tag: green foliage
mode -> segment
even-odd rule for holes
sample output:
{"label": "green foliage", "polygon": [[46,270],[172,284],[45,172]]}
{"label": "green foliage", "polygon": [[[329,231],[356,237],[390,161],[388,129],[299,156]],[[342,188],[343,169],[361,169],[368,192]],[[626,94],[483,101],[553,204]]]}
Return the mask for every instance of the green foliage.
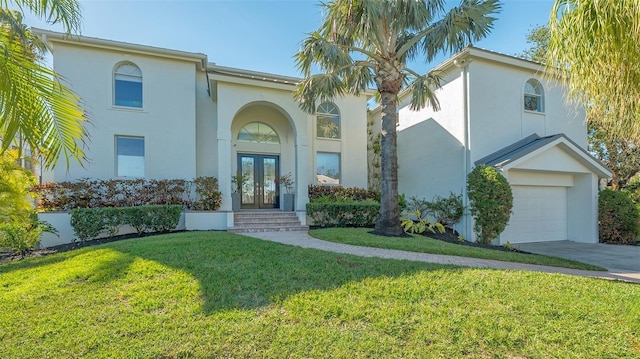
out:
{"label": "green foliage", "polygon": [[370,200],[379,201],[380,197],[380,193],[375,191],[354,187],[347,188],[340,186],[310,185],[308,187],[309,201],[313,202],[321,198],[333,201],[346,201],[344,200],[361,201]]}
{"label": "green foliage", "polygon": [[136,229],[137,233],[141,234],[145,232],[165,232],[174,229],[178,224],[182,210],[181,206],[177,205],[146,205],[148,206],[125,207],[83,208],[77,208],[71,211],[71,225],[78,239],[83,242],[98,237],[104,232],[110,236],[117,235],[121,226],[128,225]]}
{"label": "green foliage", "polygon": [[413,214],[420,210],[422,217],[429,218],[436,222],[440,223],[446,227],[451,228],[460,221],[464,213],[464,207],[461,194],[454,194],[452,191],[448,197],[442,197],[438,195],[434,196],[432,201],[429,201],[423,198],[411,197],[407,204],[407,210]]}
{"label": "green foliage", "polygon": [[493,239],[497,238],[504,229],[509,221],[513,204],[513,197],[510,185],[507,181],[495,168],[483,165],[474,168],[469,174],[467,178],[468,195],[470,202],[470,209],[471,213],[474,217],[474,231],[477,236],[477,241],[481,243],[490,244]]}
{"label": "green foliage", "polygon": [[28,197],[30,187],[36,183],[36,179],[31,172],[23,168],[18,165],[18,155],[17,151],[9,151],[0,156],[0,223],[8,221],[15,221],[22,220],[28,217],[31,212],[32,204]]}
{"label": "green foliage", "polygon": [[638,222],[640,218],[637,207],[625,192],[621,191],[614,191],[609,189],[605,189],[599,193],[598,208],[599,206],[599,236],[600,242],[614,244],[635,244],[638,234]]}
{"label": "green foliage", "polygon": [[405,232],[415,234],[421,234],[426,232],[435,233],[445,233],[445,227],[441,223],[437,222],[432,222],[425,218],[420,210],[415,211],[416,220],[410,219],[406,219],[402,220],[401,224]]}
{"label": "green foliage", "polygon": [[57,230],[47,222],[38,220],[36,212],[32,212],[27,218],[10,222],[0,222],[0,248],[8,248],[19,253],[23,256],[27,251],[35,248],[38,244],[40,240],[40,235],[44,232],[53,233],[57,235]]}
{"label": "green foliage", "polygon": [[36,207],[42,211],[69,211],[77,208],[126,207],[148,205],[180,205],[186,209],[201,210],[217,210],[221,203],[221,194],[218,189],[217,179],[213,177],[199,177],[191,181],[180,179],[170,179],[154,180],[140,179],[130,180],[116,179],[104,180],[87,178],[72,182],[47,183],[35,186],[31,190],[40,197]]}
{"label": "green foliage", "polygon": [[329,201],[325,196],[323,201],[308,203],[306,207],[307,211],[307,215],[313,219],[315,225],[324,226],[336,226],[343,227],[347,226],[362,227],[366,227],[373,226],[378,216],[380,207],[379,203],[371,200],[361,201],[346,200],[342,201]]}
{"label": "green foliage", "polygon": [[539,25],[530,29],[526,37],[526,42],[531,47],[519,55],[520,57],[540,63],[545,63],[549,44],[549,27],[546,25]]}
{"label": "green foliage", "polygon": [[205,177],[197,177],[194,181],[196,194],[198,195],[198,200],[193,202],[192,209],[197,210],[216,210],[220,207],[222,200],[222,196],[219,190],[217,178],[207,176]]}

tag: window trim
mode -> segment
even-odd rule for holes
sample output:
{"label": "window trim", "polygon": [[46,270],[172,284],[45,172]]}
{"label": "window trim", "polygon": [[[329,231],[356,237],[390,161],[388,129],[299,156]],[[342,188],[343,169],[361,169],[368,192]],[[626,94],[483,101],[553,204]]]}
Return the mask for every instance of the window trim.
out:
{"label": "window trim", "polygon": [[[334,186],[338,186],[342,185],[343,180],[342,179],[342,153],[340,152],[318,151],[316,151],[315,160],[315,173],[314,177],[315,177],[314,181],[317,185]],[[339,175],[337,178],[338,183],[320,183],[317,178],[318,174],[318,154],[338,155],[338,171]]]}
{"label": "window trim", "polygon": [[[114,137],[114,147],[115,173],[115,177],[120,178],[146,178],[147,172],[147,165],[146,161],[147,157],[146,140],[144,136],[122,135],[115,134]],[[142,176],[137,176],[121,175],[119,169],[120,164],[118,159],[119,155],[118,139],[121,139],[119,138],[143,140],[142,147],[143,151],[142,158],[142,166],[143,164],[142,172]]]}
{"label": "window trim", "polygon": [[[113,108],[140,111],[144,110],[144,103],[145,105],[144,96],[144,76],[141,68],[136,64],[130,61],[121,61],[114,65],[113,69],[112,78],[112,99],[111,104]],[[133,77],[139,77],[141,86],[140,93],[140,106],[132,106],[117,104],[117,97],[116,76],[121,75]],[[139,76],[130,74],[118,73],[118,70],[125,66],[132,66],[136,68],[139,72]]]}
{"label": "window trim", "polygon": [[[315,118],[316,118],[315,124],[316,138],[324,140],[342,140],[342,119],[341,112],[338,106],[334,102],[325,101],[318,105],[316,109],[316,114]],[[319,126],[318,120],[320,113],[332,119],[337,117],[337,122],[338,132],[337,137],[329,137],[321,136],[320,131],[318,131],[318,124]],[[328,112],[321,112],[320,109],[323,105],[331,105],[336,112],[336,115]]]}
{"label": "window trim", "polygon": [[[282,141],[281,143],[280,135],[273,126],[261,121],[252,121],[246,123],[240,127],[236,136],[235,137],[235,141],[238,143],[263,144],[272,145],[281,145]],[[277,143],[266,142],[262,142],[248,141],[242,140],[239,138],[243,130],[246,126],[254,124],[265,126],[271,130],[275,135],[277,139]]]}
{"label": "window trim", "polygon": [[[533,78],[529,78],[525,83],[523,89],[522,102],[523,100],[522,107],[523,111],[527,113],[544,114],[546,109],[545,102],[545,95],[544,88],[539,80]],[[526,108],[526,97],[537,98],[538,100],[538,109],[532,110]],[[536,93],[527,92],[527,85],[529,84],[535,88]]]}

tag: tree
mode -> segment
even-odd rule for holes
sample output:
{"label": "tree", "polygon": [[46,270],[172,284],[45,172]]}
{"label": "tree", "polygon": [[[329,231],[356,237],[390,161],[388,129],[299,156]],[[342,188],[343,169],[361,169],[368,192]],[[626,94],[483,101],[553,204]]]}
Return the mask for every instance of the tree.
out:
{"label": "tree", "polygon": [[526,37],[526,42],[531,46],[519,55],[519,56],[528,60],[540,63],[544,63],[546,60],[546,55],[548,51],[549,39],[549,29],[547,25],[538,25],[540,26],[535,26],[529,30],[529,32]]}
{"label": "tree", "polygon": [[593,0],[556,0],[552,9],[549,25],[550,32],[549,47],[545,62],[563,77],[571,99],[595,108],[604,115],[587,117],[591,125],[611,129],[610,135],[618,135],[624,138],[640,139],[640,68],[637,63],[640,53],[640,2],[633,0],[603,1]]}
{"label": "tree", "polygon": [[[66,160],[68,166],[71,158],[81,163],[85,161],[83,147],[87,134],[84,127],[86,119],[77,96],[61,83],[54,71],[46,67],[42,61],[44,46],[22,22],[22,10],[28,10],[52,23],[61,23],[68,32],[79,30],[80,22],[79,3],[75,0],[16,1],[0,0],[0,48],[2,52],[0,59],[0,155],[12,147],[17,147],[21,152],[27,149],[39,153],[43,158],[45,167],[53,167],[62,154]],[[9,4],[15,4],[20,11],[7,9]]]}
{"label": "tree", "polygon": [[[435,73],[419,74],[407,67],[407,61],[423,58],[427,62],[431,62],[438,53],[449,51],[458,51],[470,42],[484,38],[489,32],[495,19],[489,15],[497,12],[500,6],[497,0],[462,0],[459,6],[445,12],[445,0],[334,0],[321,5],[326,13],[323,23],[303,41],[302,48],[296,55],[296,62],[305,77],[299,84],[294,95],[304,110],[312,114],[316,109],[316,104],[347,93],[359,94],[374,83],[380,95],[382,111],[381,168],[381,203],[379,216],[374,229],[376,234],[397,236],[403,234],[399,217],[397,165],[397,136],[396,131],[398,94],[405,88],[411,95],[411,109],[420,109],[427,105],[437,110],[439,104],[434,92],[441,83]],[[311,72],[315,65],[321,73],[312,75]]]}

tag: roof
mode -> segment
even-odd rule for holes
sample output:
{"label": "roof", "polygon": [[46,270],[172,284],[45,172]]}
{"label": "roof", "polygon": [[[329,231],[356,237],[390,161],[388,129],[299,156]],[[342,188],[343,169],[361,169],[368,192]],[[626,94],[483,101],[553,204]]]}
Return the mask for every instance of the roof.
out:
{"label": "roof", "polygon": [[565,151],[569,151],[578,160],[584,164],[601,177],[607,177],[611,176],[611,171],[598,160],[577,144],[563,134],[559,134],[543,137],[533,134],[497,151],[474,162],[475,166],[484,165],[500,168],[507,168],[512,167],[526,157],[539,151],[542,151],[560,144],[564,144]]}
{"label": "roof", "polygon": [[36,28],[32,28],[32,32],[42,39],[49,50],[53,53],[55,46],[52,44],[56,42],[74,45],[113,50],[126,50],[132,53],[147,55],[158,56],[178,60],[196,62],[201,70],[207,69],[208,63],[207,55],[200,53],[195,53],[149,46],[96,38],[69,34],[57,32]]}

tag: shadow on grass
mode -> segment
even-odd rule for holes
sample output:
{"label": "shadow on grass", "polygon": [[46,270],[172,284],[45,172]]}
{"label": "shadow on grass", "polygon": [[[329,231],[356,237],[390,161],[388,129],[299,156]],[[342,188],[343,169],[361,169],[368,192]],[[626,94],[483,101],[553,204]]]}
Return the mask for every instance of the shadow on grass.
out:
{"label": "shadow on grass", "polygon": [[84,274],[88,280],[105,282],[120,279],[137,257],[148,260],[188,273],[199,282],[204,309],[207,314],[233,309],[255,309],[286,300],[290,296],[306,291],[334,289],[347,283],[373,277],[392,277],[406,275],[417,271],[439,269],[444,266],[422,263],[358,257],[284,245],[224,232],[186,232],[181,233],[121,241],[65,253],[53,257],[12,264],[0,269],[0,273],[10,271],[54,264],[96,250],[108,249],[109,253],[119,253],[116,257],[103,254],[91,266]]}

